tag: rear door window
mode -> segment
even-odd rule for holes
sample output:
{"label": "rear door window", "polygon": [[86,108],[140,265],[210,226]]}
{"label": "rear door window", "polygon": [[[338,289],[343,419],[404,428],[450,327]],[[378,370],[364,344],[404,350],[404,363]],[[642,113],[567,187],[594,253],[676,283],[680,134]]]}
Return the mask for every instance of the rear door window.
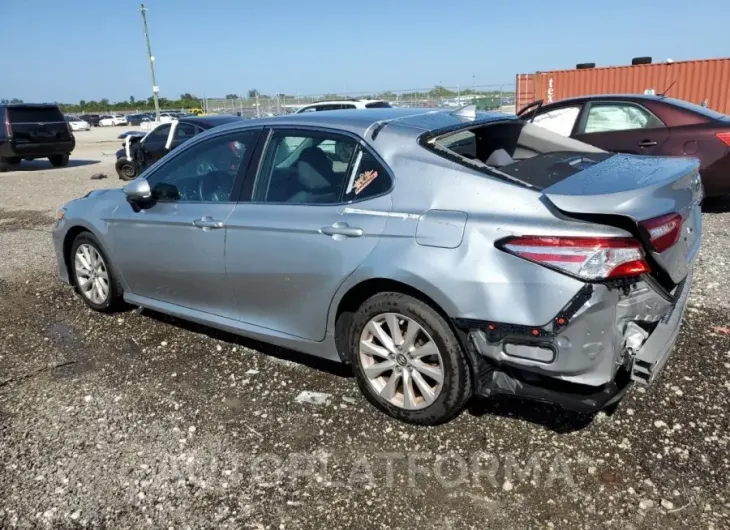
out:
{"label": "rear door window", "polygon": [[586,134],[615,131],[656,128],[665,126],[662,122],[646,109],[636,104],[624,103],[597,103],[590,106],[582,132]]}
{"label": "rear door window", "polygon": [[7,109],[10,121],[16,123],[51,122],[59,122],[64,121],[63,115],[58,108],[50,107],[10,107]]}
{"label": "rear door window", "polygon": [[346,136],[321,131],[297,131],[275,130],[270,137],[253,193],[253,202],[297,204],[335,204],[339,202],[351,172],[353,156],[357,148],[355,140]]}
{"label": "rear door window", "polygon": [[570,136],[573,130],[576,121],[580,112],[581,107],[577,105],[575,106],[569,106],[547,111],[539,114],[534,118],[533,123],[553,132],[566,137]]}

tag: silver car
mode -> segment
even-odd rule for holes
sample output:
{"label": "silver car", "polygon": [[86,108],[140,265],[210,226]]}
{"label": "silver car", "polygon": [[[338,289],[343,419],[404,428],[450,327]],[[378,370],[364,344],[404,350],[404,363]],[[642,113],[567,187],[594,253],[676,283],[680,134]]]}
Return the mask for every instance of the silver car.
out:
{"label": "silver car", "polygon": [[509,116],[466,107],[455,111],[426,109],[381,109],[311,113],[233,123],[207,131],[160,160],[124,188],[95,191],[62,207],[53,234],[60,278],[73,285],[90,308],[111,312],[125,302],[286,347],[307,354],[351,364],[361,390],[372,404],[397,419],[418,424],[436,424],[454,417],[472,395],[512,394],[587,412],[615,405],[632,383],[650,384],[664,367],[675,341],[690,290],[692,268],[700,243],[702,191],[696,159],[642,157],[608,153]]}

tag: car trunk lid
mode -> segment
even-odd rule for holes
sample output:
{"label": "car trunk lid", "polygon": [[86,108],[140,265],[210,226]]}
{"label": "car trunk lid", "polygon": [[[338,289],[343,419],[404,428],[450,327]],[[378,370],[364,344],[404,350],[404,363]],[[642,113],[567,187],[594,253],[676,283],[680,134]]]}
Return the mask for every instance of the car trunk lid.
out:
{"label": "car trunk lid", "polygon": [[62,141],[70,141],[72,136],[67,123],[59,109],[55,106],[43,105],[18,105],[7,108],[8,121],[13,140],[17,144],[35,144],[50,143]]}
{"label": "car trunk lid", "polygon": [[[596,157],[600,161],[593,161],[590,155],[584,156],[573,154],[556,165],[575,167],[575,171],[564,171],[561,178],[543,189],[542,193],[554,206],[566,214],[589,219],[593,216],[598,221],[601,217],[618,216],[630,220],[633,231],[641,239],[647,253],[675,285],[680,283],[687,274],[698,249],[701,230],[700,204],[702,197],[702,188],[698,173],[699,160],[687,158],[672,158],[617,155]],[[676,242],[667,248],[657,249],[650,239],[649,227],[652,220],[673,214],[679,214],[681,218]]]}

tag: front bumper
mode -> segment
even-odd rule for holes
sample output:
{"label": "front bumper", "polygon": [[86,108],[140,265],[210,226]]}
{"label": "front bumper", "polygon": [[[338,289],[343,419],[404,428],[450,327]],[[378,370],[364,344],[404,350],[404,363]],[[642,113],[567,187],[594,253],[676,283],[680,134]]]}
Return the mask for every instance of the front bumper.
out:
{"label": "front bumper", "polygon": [[64,241],[67,230],[66,221],[65,219],[61,219],[54,224],[52,231],[52,239],[56,258],[58,275],[60,280],[66,284],[70,284],[69,274],[64,255]]}
{"label": "front bumper", "polygon": [[585,287],[550,323],[535,327],[517,326],[508,324],[457,319],[454,324],[466,333],[469,348],[478,368],[478,393],[489,396],[498,393],[516,395],[558,404],[566,408],[586,412],[599,410],[620,399],[633,381],[643,384],[651,384],[663,369],[674,346],[691,287],[692,273],[668,295],[663,293],[648,279],[620,285],[591,284]]}

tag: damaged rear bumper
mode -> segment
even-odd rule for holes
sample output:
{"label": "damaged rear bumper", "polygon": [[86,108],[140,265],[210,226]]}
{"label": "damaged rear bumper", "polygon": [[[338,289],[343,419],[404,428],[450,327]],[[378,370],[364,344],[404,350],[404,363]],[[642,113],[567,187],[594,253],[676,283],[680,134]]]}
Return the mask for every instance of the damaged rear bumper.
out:
{"label": "damaged rear bumper", "polygon": [[584,412],[596,411],[620,400],[628,389],[632,381],[642,384],[651,384],[663,369],[673,348],[687,303],[692,281],[692,272],[668,295],[647,279],[619,285],[587,284],[552,321],[542,326],[532,327],[464,319],[455,319],[456,326],[467,334],[470,352],[477,367],[478,393],[482,395],[509,394],[554,403],[569,409]]}

